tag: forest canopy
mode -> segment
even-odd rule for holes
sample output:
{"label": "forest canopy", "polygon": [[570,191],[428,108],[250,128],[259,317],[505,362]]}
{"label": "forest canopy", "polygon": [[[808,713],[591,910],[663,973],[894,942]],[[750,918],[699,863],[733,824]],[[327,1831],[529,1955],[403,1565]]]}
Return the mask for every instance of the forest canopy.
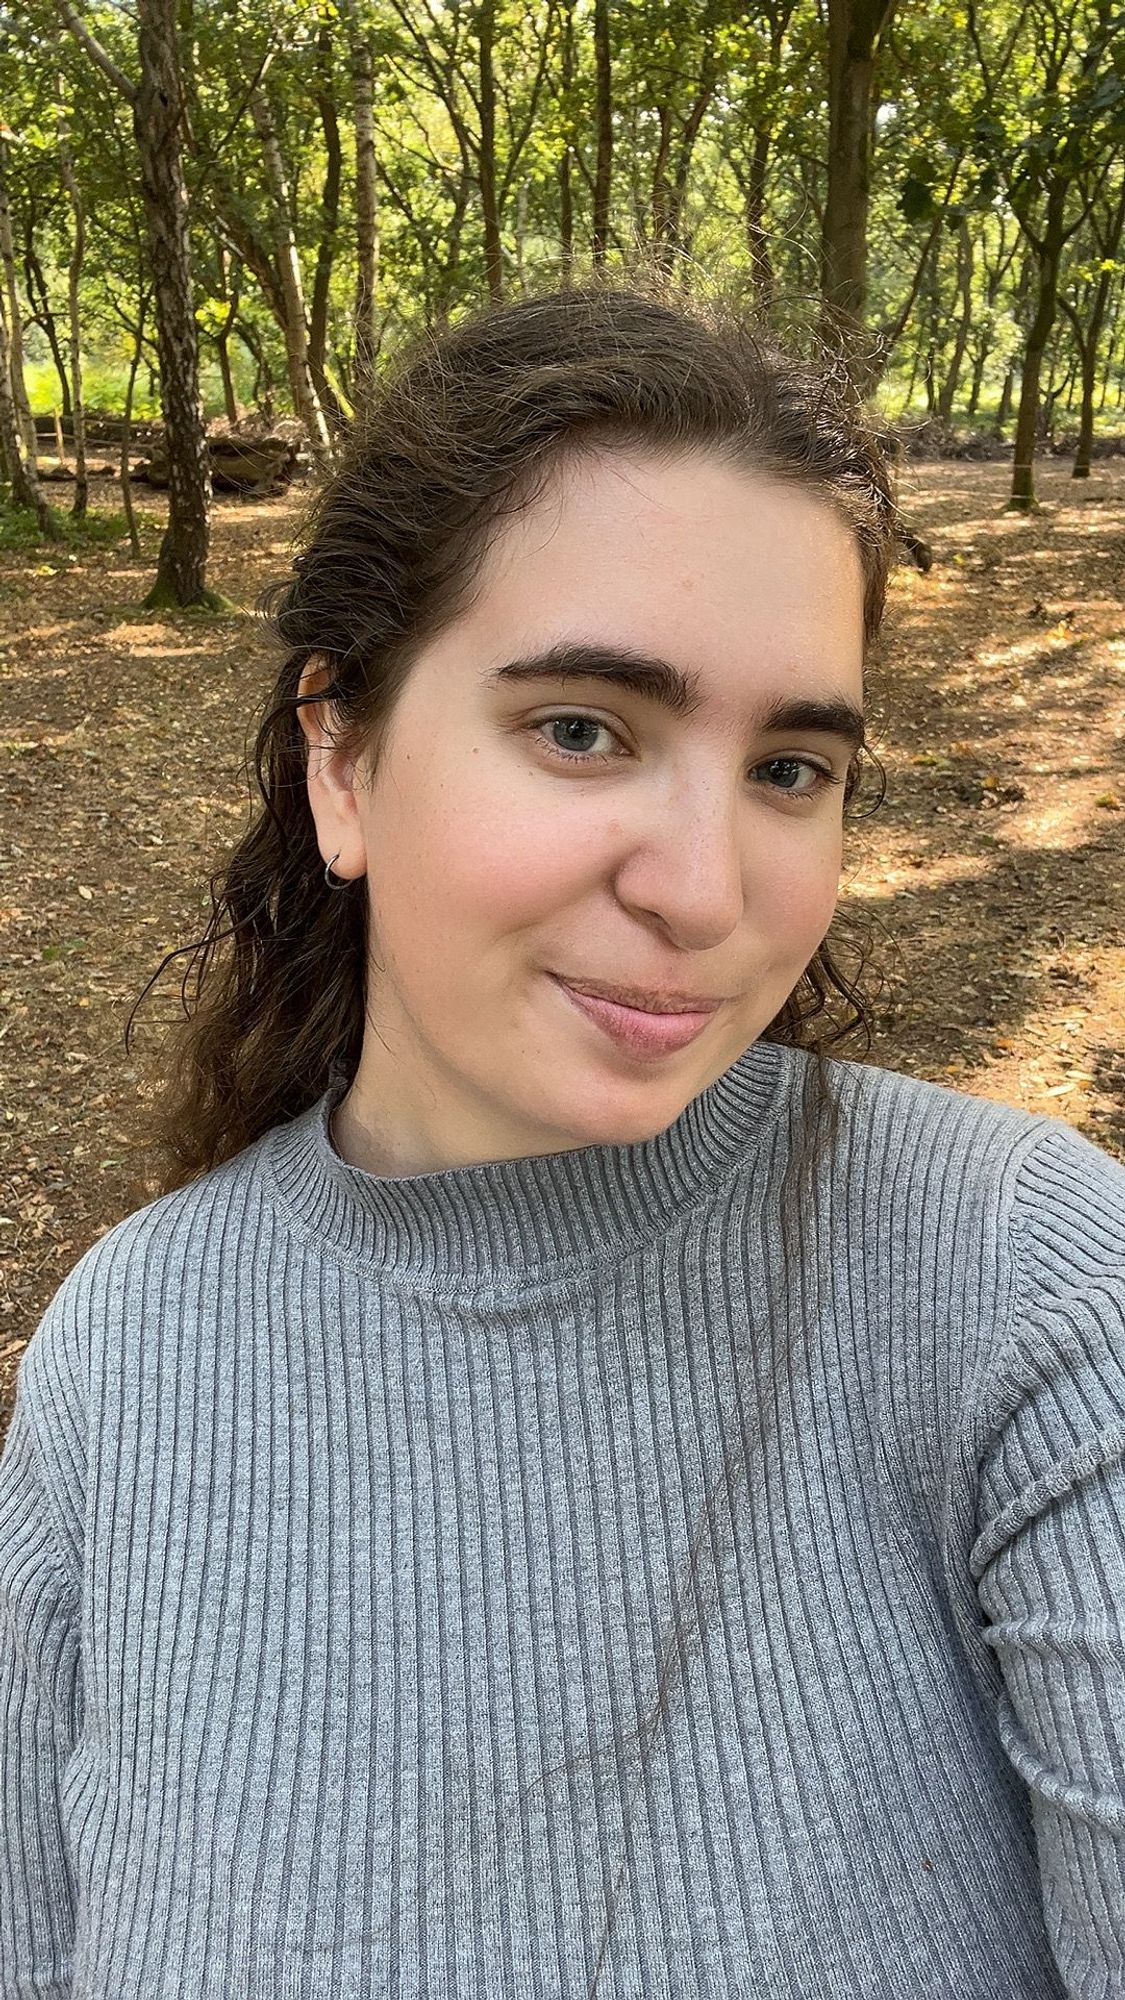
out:
{"label": "forest canopy", "polygon": [[206,602],[211,419],[232,429],[291,415],[313,468],[328,467],[374,373],[405,336],[489,299],[645,264],[688,290],[734,292],[800,344],[827,343],[891,427],[1011,449],[1011,505],[1033,507],[1035,452],[1063,438],[1079,478],[1119,434],[1125,365],[1125,12],[1100,0],[972,0],[937,10],[910,0],[764,0],[750,7],[671,0],[485,0],[474,6],[427,0],[181,0],[28,0],[0,15],[0,244],[4,265],[0,366],[0,451],[12,501],[52,528],[38,473],[49,452],[74,464],[76,512],[86,508],[86,436],[91,424],[163,418],[170,485],[169,521],[153,602]]}

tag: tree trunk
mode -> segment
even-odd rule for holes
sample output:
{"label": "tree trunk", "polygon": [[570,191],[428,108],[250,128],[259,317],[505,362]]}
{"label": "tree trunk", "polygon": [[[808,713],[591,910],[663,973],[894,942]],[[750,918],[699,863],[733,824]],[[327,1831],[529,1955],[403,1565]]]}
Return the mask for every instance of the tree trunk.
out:
{"label": "tree trunk", "polygon": [[1125,224],[1125,183],[1124,181],[1104,235],[1099,231],[1099,247],[1102,257],[1090,315],[1083,338],[1079,343],[1081,362],[1081,397],[1078,444],[1071,476],[1080,479],[1090,476],[1095,424],[1095,399],[1097,391],[1097,359],[1108,308],[1118,252]]}
{"label": "tree trunk", "polygon": [[767,313],[772,305],[774,289],[774,276],[768,232],[765,225],[766,184],[773,136],[771,125],[756,127],[745,199],[745,219],[755,295],[760,309]]}
{"label": "tree trunk", "polygon": [[161,400],[169,465],[169,519],[160,549],[156,579],[145,601],[149,607],[215,605],[220,601],[206,588],[211,490],[199,380],[198,337],[194,312],[188,204],[181,154],[182,92],[176,26],[176,0],[138,0],[140,81],[132,104],[154,289]]}
{"label": "tree trunk", "polygon": [[225,320],[215,336],[215,341],[223,390],[225,415],[232,428],[237,427],[239,420],[238,404],[234,384],[229,343],[238,315],[240,303],[240,290],[237,272],[231,282],[230,257],[225,245],[218,247],[218,263],[220,278],[220,297],[229,302]]}
{"label": "tree trunk", "polygon": [[140,560],[141,549],[132,492],[130,460],[132,412],[136,378],[142,354],[145,322],[148,305],[148,294],[141,297],[138,321],[134,337],[134,347],[127,382],[124,404],[119,466],[119,474],[123,504],[132,553],[135,560]]}
{"label": "tree trunk", "polygon": [[327,376],[328,318],[330,285],[337,244],[341,174],[341,147],[332,73],[332,39],[330,22],[325,17],[319,30],[317,46],[316,101],[325,141],[326,160],[321,202],[321,227],[311,302],[309,347],[310,367],[322,406],[342,428],[345,416]]}
{"label": "tree trunk", "polygon": [[485,267],[490,299],[500,301],[503,289],[503,275],[500,221],[498,208],[495,139],[495,84],[494,61],[495,0],[484,0],[479,9],[478,35],[480,139],[479,162],[479,181],[484,233]]}
{"label": "tree trunk", "polygon": [[2,291],[0,291],[0,452],[10,485],[12,501],[16,507],[34,512],[41,533],[51,539],[58,539],[58,533],[40,488],[35,455],[29,455],[25,461],[12,387],[11,356],[6,312]]}
{"label": "tree trunk", "polygon": [[867,223],[870,187],[870,154],[875,56],[879,36],[891,18],[896,0],[827,0],[829,32],[829,113],[827,197],[821,241],[822,290],[826,323],[841,341],[853,384],[862,392],[869,373],[865,329],[867,290]]}
{"label": "tree trunk", "polygon": [[911,360],[911,371],[900,417],[904,415],[912,406],[921,358],[920,338],[916,338],[913,344]]}
{"label": "tree trunk", "polygon": [[60,177],[67,195],[72,215],[72,239],[68,267],[68,326],[75,463],[75,486],[71,512],[74,518],[82,520],[87,512],[88,487],[80,319],[80,286],[85,254],[85,213],[70,146],[63,94],[64,84],[59,78],[58,147]]}
{"label": "tree trunk", "polygon": [[708,28],[692,102],[683,122],[670,183],[665,176],[665,196],[663,206],[665,249],[662,260],[670,269],[676,249],[683,245],[683,220],[693,157],[703,121],[718,84],[719,72],[715,50],[713,29]]}
{"label": "tree trunk", "polygon": [[284,330],[290,381],[296,413],[305,425],[314,459],[324,470],[331,466],[333,452],[325,415],[316,390],[310,366],[308,332],[299,257],[290,212],[289,193],[273,114],[264,90],[258,87],[251,95],[251,109],[261,148],[270,196],[276,260],[279,268],[284,304]]}
{"label": "tree trunk", "polygon": [[1119,288],[1114,298],[1113,310],[1110,316],[1105,365],[1102,374],[1097,406],[1098,414],[1104,413],[1113,372],[1118,343],[1118,330],[1121,313],[1122,292]]}
{"label": "tree trunk", "polygon": [[931,419],[937,415],[937,394],[935,376],[936,355],[934,338],[931,331],[927,341],[923,369],[923,380],[926,398],[927,417]]}
{"label": "tree trunk", "polygon": [[574,266],[573,166],[570,123],[574,80],[574,0],[566,0],[563,10],[562,41],[562,69],[561,86],[564,134],[563,148],[559,164],[560,237],[561,275],[564,286],[571,283]]}
{"label": "tree trunk", "polygon": [[33,322],[41,327],[49,345],[60,387],[61,411],[64,421],[69,422],[71,418],[71,408],[69,379],[41,265],[29,233],[25,246],[24,261],[25,282]]}
{"label": "tree trunk", "polygon": [[1038,285],[1035,310],[1024,349],[1013,461],[1013,475],[1008,507],[1015,511],[1029,512],[1035,507],[1034,462],[1039,410],[1039,396],[1042,360],[1055,322],[1069,178],[1057,172],[1049,184],[1041,247],[1036,250]]}
{"label": "tree trunk", "polygon": [[236,330],[255,365],[255,378],[251,393],[251,401],[256,411],[268,420],[272,420],[274,414],[273,379],[265,349],[252,323],[240,317],[237,322]]}
{"label": "tree trunk", "polygon": [[361,31],[353,6],[349,6],[348,18],[351,29],[351,68],[356,160],[356,188],[355,195],[357,266],[355,317],[354,402],[361,403],[373,389],[380,342],[377,307],[379,264],[379,210],[374,115],[373,57],[370,37]]}
{"label": "tree trunk", "polygon": [[995,432],[998,437],[1002,435],[1004,429],[1010,418],[1015,385],[1015,367],[1009,364],[1002,385],[995,425]]}
{"label": "tree trunk", "polygon": [[952,423],[954,401],[971,329],[973,308],[972,287],[974,257],[972,240],[966,219],[962,218],[958,238],[957,274],[961,301],[961,311],[956,333],[953,353],[947,373],[938,397],[937,410],[939,418],[946,424]]}
{"label": "tree trunk", "polygon": [[604,266],[608,248],[610,201],[613,159],[612,85],[609,0],[594,0],[594,25],[596,81],[596,153],[592,240],[593,262],[598,269]]}
{"label": "tree trunk", "polygon": [[664,269],[668,266],[668,232],[669,192],[667,175],[672,133],[672,109],[666,102],[658,106],[659,137],[653,167],[650,203],[651,234],[657,260]]}
{"label": "tree trunk", "polygon": [[37,455],[37,438],[25,380],[20,303],[16,280],[13,234],[7,187],[6,143],[0,140],[0,256],[3,262],[9,326],[11,383],[19,430],[27,456],[34,460]]}
{"label": "tree trunk", "polygon": [[[1034,255],[1029,247],[1022,258],[1014,305],[1014,317],[1022,327],[1024,313],[1031,293],[1034,270]],[[1016,365],[1010,362],[1005,374],[994,429],[995,437],[1000,438],[1010,418],[1016,379]]]}
{"label": "tree trunk", "polygon": [[985,290],[983,324],[973,346],[973,368],[968,407],[970,421],[976,418],[983,389],[983,381],[993,333],[993,313],[1001,286],[1015,254],[1015,243],[1005,255],[1003,224],[1001,220],[1001,239],[996,261],[990,265],[988,260],[986,236],[981,239],[985,281]]}
{"label": "tree trunk", "polygon": [[[1088,327],[1080,332],[1076,325],[1081,370],[1081,397],[1078,440],[1072,474],[1075,479],[1089,479],[1091,469],[1095,423],[1095,398],[1097,386],[1097,359],[1104,302],[1102,298],[1101,313],[1097,312],[1097,301]],[[1097,294],[1108,293],[1108,274],[1102,272]]]}
{"label": "tree trunk", "polygon": [[983,385],[983,380],[988,352],[988,341],[982,339],[974,349],[972,371],[967,408],[967,415],[971,424],[977,416]]}

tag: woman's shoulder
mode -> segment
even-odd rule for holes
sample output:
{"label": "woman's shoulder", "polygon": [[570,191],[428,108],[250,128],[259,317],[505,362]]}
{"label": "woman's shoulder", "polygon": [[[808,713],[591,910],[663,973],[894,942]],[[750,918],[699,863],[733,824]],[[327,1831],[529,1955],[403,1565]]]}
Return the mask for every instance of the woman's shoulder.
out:
{"label": "woman's shoulder", "polygon": [[1011,1222],[1033,1255],[1038,1247],[1049,1259],[1069,1245],[1095,1247],[1120,1259],[1125,1252],[1125,1163],[1061,1118],[872,1064],[832,1060],[828,1065],[840,1114],[842,1142],[852,1160],[865,1154],[900,1181],[935,1197],[948,1193],[959,1206],[973,1201],[1009,1210]]}
{"label": "woman's shoulder", "polygon": [[23,1358],[30,1374],[39,1354],[58,1341],[69,1339],[76,1351],[83,1331],[102,1321],[118,1327],[143,1309],[156,1286],[166,1295],[168,1284],[199,1284],[209,1263],[220,1264],[226,1247],[237,1247],[243,1224],[254,1217],[261,1202],[260,1185],[262,1155],[269,1133],[215,1167],[131,1210],[97,1236],[66,1272],[48,1303]]}

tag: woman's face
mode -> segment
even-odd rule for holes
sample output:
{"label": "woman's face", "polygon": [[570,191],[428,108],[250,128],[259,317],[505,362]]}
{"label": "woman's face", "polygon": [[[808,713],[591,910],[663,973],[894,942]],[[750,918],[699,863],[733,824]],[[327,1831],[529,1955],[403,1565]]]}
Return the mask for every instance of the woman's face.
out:
{"label": "woman's face", "polygon": [[[308,786],[321,852],[337,877],[367,875],[370,956],[367,1018],[358,1072],[334,1120],[339,1150],[369,1171],[399,1175],[654,1136],[733,1063],[776,1015],[828,931],[841,872],[843,791],[862,699],[863,579],[853,535],[825,500],[699,454],[669,462],[606,450],[565,466],[536,505],[503,525],[487,556],[472,606],[419,655],[389,720],[375,772],[332,751],[320,706],[298,710],[310,742]],[[641,1055],[594,1023],[557,978],[720,1001],[693,1041],[671,1052]],[[673,706],[589,672],[594,648],[609,668],[620,658],[663,663],[667,688],[687,678],[695,701]],[[565,685],[541,656],[572,648]],[[301,692],[325,684],[310,668]]]}

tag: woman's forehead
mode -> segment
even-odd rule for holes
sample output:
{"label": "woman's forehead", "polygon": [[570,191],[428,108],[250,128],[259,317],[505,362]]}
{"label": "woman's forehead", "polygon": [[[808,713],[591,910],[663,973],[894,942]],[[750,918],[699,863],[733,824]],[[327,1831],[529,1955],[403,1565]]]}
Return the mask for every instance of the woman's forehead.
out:
{"label": "woman's forehead", "polygon": [[564,467],[523,513],[507,519],[483,562],[471,603],[455,627],[463,648],[486,667],[574,642],[666,660],[678,675],[702,682],[703,693],[724,679],[816,679],[836,684],[842,699],[854,699],[863,682],[863,573],[855,537],[830,500],[778,480],[702,456],[672,461],[601,455]]}

